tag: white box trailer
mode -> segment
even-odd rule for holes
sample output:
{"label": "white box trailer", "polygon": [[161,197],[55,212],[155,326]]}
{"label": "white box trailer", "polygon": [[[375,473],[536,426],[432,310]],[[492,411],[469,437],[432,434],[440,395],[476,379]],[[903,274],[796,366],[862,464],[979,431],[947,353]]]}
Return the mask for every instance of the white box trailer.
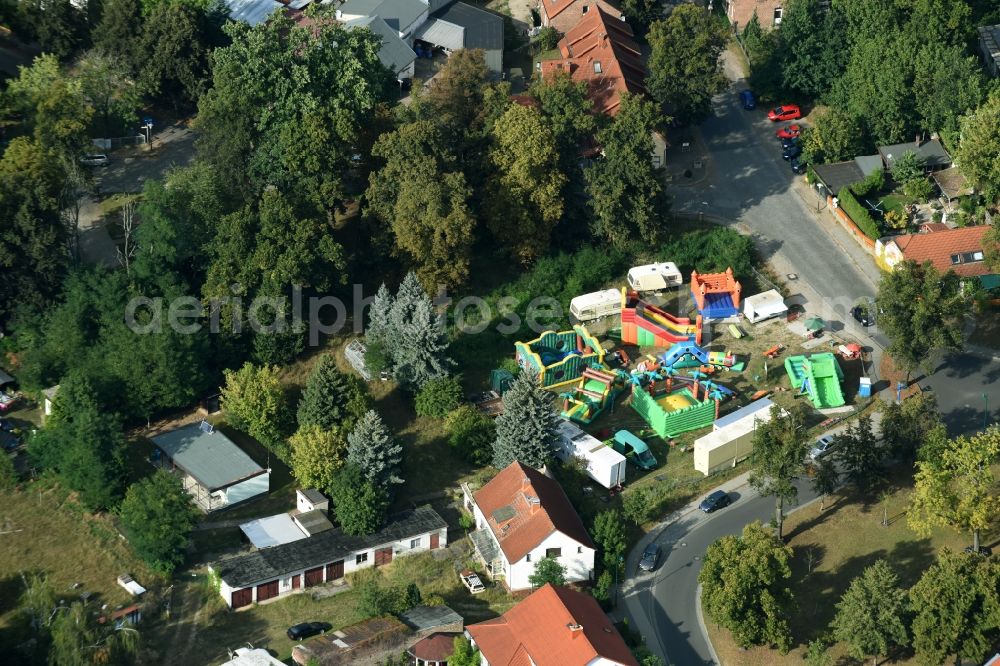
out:
{"label": "white box trailer", "polygon": [[575,457],[581,458],[585,461],[587,474],[603,487],[610,489],[623,484],[625,480],[626,458],[622,455],[569,421],[564,421],[559,427],[555,451],[556,457],[563,462]]}
{"label": "white box trailer", "polygon": [[772,289],[749,297],[744,299],[744,314],[749,323],[757,323],[774,317],[783,316],[788,312],[784,299],[778,291]]}
{"label": "white box trailer", "polygon": [[683,282],[682,274],[674,263],[668,262],[663,262],[634,267],[629,270],[627,276],[627,281],[631,289],[639,292],[660,291],[672,287],[680,286]]}
{"label": "white box trailer", "polygon": [[592,320],[611,315],[619,314],[622,306],[622,292],[617,289],[609,289],[577,296],[570,301],[570,312],[575,319],[580,322]]}
{"label": "white box trailer", "polygon": [[771,410],[759,410],[695,440],[693,461],[695,469],[707,476],[722,469],[733,467],[751,454],[753,447],[753,437],[757,426],[771,420]]}

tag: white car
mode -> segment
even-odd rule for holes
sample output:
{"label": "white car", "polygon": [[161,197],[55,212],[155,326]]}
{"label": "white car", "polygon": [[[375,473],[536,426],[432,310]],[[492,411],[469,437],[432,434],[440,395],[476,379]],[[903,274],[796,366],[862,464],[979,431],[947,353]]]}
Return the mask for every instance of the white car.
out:
{"label": "white car", "polygon": [[106,166],[109,162],[109,157],[105,154],[86,154],[80,158],[80,163],[86,166]]}
{"label": "white car", "polygon": [[819,439],[810,451],[809,454],[810,459],[814,461],[828,454],[833,446],[834,442],[834,436],[830,435],[825,435]]}

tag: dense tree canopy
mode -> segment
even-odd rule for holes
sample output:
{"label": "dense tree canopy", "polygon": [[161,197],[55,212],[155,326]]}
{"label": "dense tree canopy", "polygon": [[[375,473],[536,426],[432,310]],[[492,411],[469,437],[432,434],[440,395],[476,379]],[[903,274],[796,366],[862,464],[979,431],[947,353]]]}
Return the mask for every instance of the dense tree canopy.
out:
{"label": "dense tree canopy", "polygon": [[497,438],[494,445],[493,466],[501,470],[515,461],[538,469],[552,458],[552,444],[556,439],[559,419],[552,407],[552,394],[540,387],[536,376],[528,371],[522,371],[503,395],[504,410],[496,419]]}
{"label": "dense tree canopy", "polygon": [[134,550],[152,569],[168,575],[183,561],[191,530],[200,515],[177,476],[160,469],[152,475],[133,484],[128,489],[119,511],[123,527]]}
{"label": "dense tree canopy", "polygon": [[962,166],[963,173],[969,178],[990,201],[1000,200],[1000,123],[995,122],[1000,115],[1000,90],[994,90],[983,104],[960,121],[961,139],[955,158]]}
{"label": "dense tree canopy", "polygon": [[885,560],[878,560],[875,564],[865,569],[860,576],[853,580],[837,605],[838,611],[832,624],[835,636],[847,644],[849,653],[859,660],[871,656],[877,661],[879,656],[887,654],[892,647],[908,645],[908,635],[906,621],[908,606],[905,591],[899,587],[898,578]]}
{"label": "dense tree canopy", "polygon": [[771,419],[757,428],[753,436],[753,450],[750,457],[750,483],[761,495],[775,497],[775,521],[777,538],[782,539],[783,513],[783,503],[795,501],[798,495],[798,489],[793,482],[803,469],[805,457],[809,447],[804,428],[804,412],[800,409],[794,409],[784,416],[780,407],[774,405],[771,412]]}

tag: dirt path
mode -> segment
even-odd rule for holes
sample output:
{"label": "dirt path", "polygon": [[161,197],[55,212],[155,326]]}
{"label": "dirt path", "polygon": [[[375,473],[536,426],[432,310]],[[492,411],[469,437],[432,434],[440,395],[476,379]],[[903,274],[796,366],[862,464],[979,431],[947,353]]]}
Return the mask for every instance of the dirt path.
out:
{"label": "dirt path", "polygon": [[165,654],[161,655],[161,663],[168,665],[185,666],[193,662],[188,659],[198,632],[198,620],[202,611],[201,594],[193,582],[184,581],[175,585],[171,597],[171,616],[167,626],[170,631],[171,639],[165,647]]}

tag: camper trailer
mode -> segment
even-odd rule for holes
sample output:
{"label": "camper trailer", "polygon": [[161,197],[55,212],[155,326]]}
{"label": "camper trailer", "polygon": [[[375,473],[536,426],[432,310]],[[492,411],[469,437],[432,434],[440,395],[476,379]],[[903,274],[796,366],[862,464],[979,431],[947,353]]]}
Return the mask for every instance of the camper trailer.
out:
{"label": "camper trailer", "polygon": [[788,309],[781,294],[774,289],[745,298],[744,303],[744,314],[748,322],[755,324],[774,317],[783,316],[787,313]]}
{"label": "camper trailer", "polygon": [[661,291],[671,287],[680,286],[683,282],[682,274],[674,263],[668,262],[662,262],[632,268],[628,271],[627,280],[630,288],[638,292],[646,292]]}
{"label": "camper trailer", "polygon": [[587,474],[598,483],[608,489],[616,488],[624,483],[625,477],[626,458],[596,438],[590,435],[569,421],[564,421],[559,425],[555,453],[556,457],[563,461],[576,457],[581,458],[585,461]]}
{"label": "camper trailer", "polygon": [[622,304],[622,292],[616,289],[608,289],[602,291],[586,294],[573,298],[570,303],[570,312],[577,321],[582,322],[598,319],[606,316],[619,314]]}

